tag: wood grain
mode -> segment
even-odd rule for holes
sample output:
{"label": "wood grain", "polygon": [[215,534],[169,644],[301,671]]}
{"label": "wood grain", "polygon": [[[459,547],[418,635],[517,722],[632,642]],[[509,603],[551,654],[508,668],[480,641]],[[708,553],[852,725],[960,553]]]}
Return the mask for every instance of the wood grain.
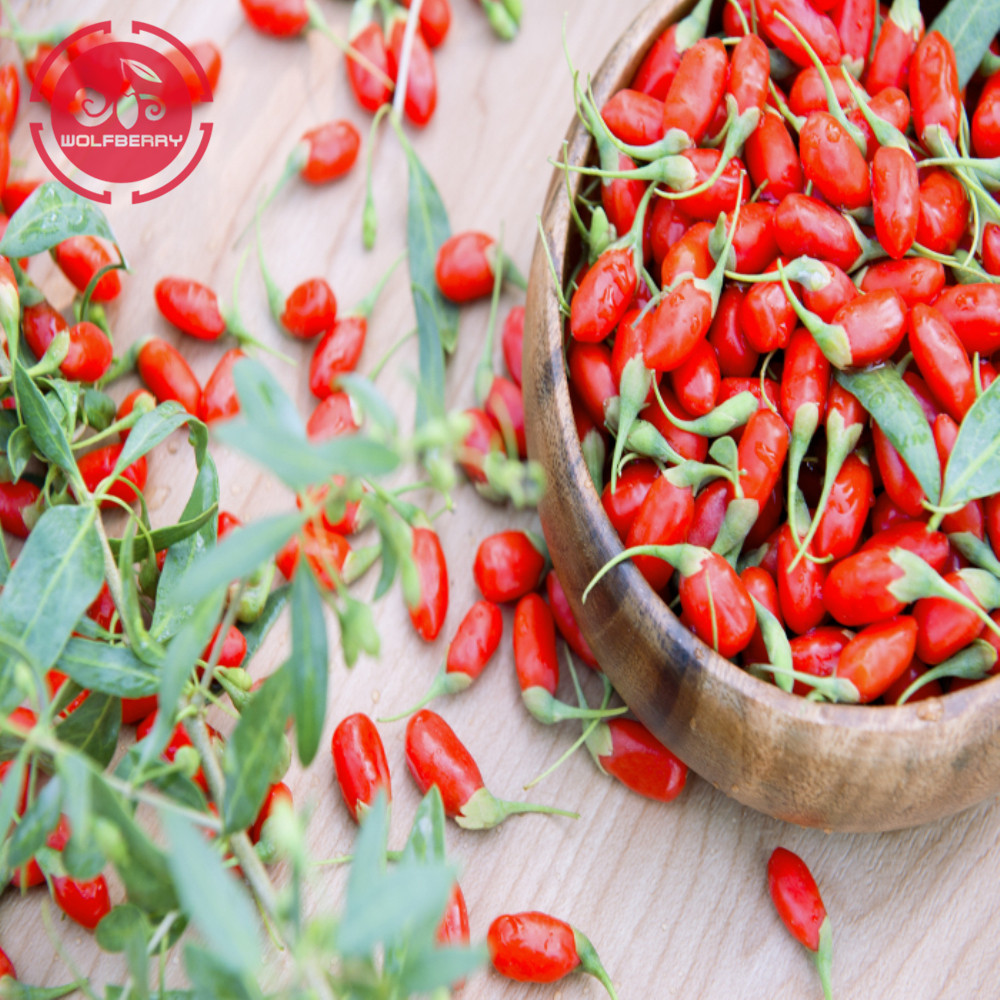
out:
{"label": "wood grain", "polygon": [[[995,930],[1000,862],[1000,808],[992,801],[948,820],[900,833],[850,836],[802,829],[756,814],[692,775],[680,799],[666,807],[643,801],[597,773],[587,756],[579,754],[530,794],[542,802],[580,809],[580,821],[524,815],[485,835],[449,828],[449,852],[460,863],[474,937],[481,939],[496,913],[538,907],[565,917],[589,934],[625,999],[667,998],[807,1000],[821,995],[810,959],[782,929],[767,897],[764,872],[769,853],[779,842],[807,859],[821,887],[835,927],[834,983],[839,999],[993,997],[1000,972]],[[236,0],[126,3],[88,3],[86,17],[145,18],[189,40],[212,36],[223,48],[224,66],[216,103],[197,114],[217,124],[206,159],[178,190],[147,206],[114,205],[109,215],[134,268],[110,317],[122,343],[150,333],[176,339],[153,310],[152,287],[168,272],[203,277],[226,296],[241,250],[232,243],[251,217],[254,198],[278,176],[282,160],[303,129],[340,115],[368,129],[346,90],[340,56],[319,36],[283,44],[248,30]],[[472,2],[454,0],[454,26],[437,60],[441,97],[436,119],[413,141],[445,197],[454,228],[505,229],[505,245],[524,270],[530,258],[554,155],[572,115],[570,82],[560,43],[565,9],[568,47],[578,68],[592,71],[642,6],[637,0],[529,3],[522,37],[508,47],[494,41]],[[345,309],[361,298],[404,245],[405,163],[396,142],[383,132],[374,158],[380,229],[377,251],[365,255],[359,239],[363,189],[361,170],[329,189],[289,188],[264,222],[271,269],[285,288],[314,273],[329,277]],[[400,710],[422,692],[443,656],[445,643],[475,595],[471,557],[482,536],[510,525],[538,527],[534,516],[491,508],[465,487],[456,493],[457,510],[438,519],[451,573],[452,602],[442,641],[427,647],[414,638],[401,598],[394,591],[376,607],[384,654],[347,672],[338,656],[332,664],[329,732],[348,712]],[[527,796],[520,786],[554,760],[578,733],[577,726],[543,729],[520,706],[507,639],[496,660],[469,692],[438,707],[476,754],[490,788],[503,797]],[[72,977],[46,937],[39,892],[21,899],[8,890],[0,900],[0,941],[27,982],[52,984]],[[333,785],[332,765],[325,755],[308,773],[289,776],[298,803],[313,808],[310,835],[317,858],[349,851],[354,831]],[[260,472],[216,448],[225,507],[247,518],[286,507],[291,498]],[[155,518],[177,515],[194,475],[180,436],[154,455],[149,465]],[[486,970],[469,981],[464,997],[509,1000],[603,996],[598,983],[573,977],[551,988],[508,983]],[[414,324],[405,279],[397,275],[373,316],[364,369]],[[488,308],[478,305],[463,311],[460,348],[449,369],[449,396],[454,405],[468,406]],[[392,844],[401,844],[419,797],[405,770],[402,722],[381,727],[394,779]],[[68,956],[100,981],[121,978],[121,963],[97,951],[89,934],[63,921],[49,907]],[[244,278],[243,311],[252,331],[278,345],[252,262]],[[407,348],[378,382],[392,398],[411,400],[415,352]],[[80,5],[56,1],[20,5],[30,28],[81,16]],[[336,908],[344,872],[317,868],[311,907]],[[267,674],[284,656],[288,630],[281,624],[253,670]],[[273,368],[307,413],[306,370]],[[207,378],[222,347],[187,344],[196,373]],[[39,171],[22,118],[12,147],[30,175]],[[62,305],[69,289],[39,261],[31,271]],[[347,4],[321,3],[331,25],[346,28]],[[11,42],[2,42],[0,57],[15,58]]]}

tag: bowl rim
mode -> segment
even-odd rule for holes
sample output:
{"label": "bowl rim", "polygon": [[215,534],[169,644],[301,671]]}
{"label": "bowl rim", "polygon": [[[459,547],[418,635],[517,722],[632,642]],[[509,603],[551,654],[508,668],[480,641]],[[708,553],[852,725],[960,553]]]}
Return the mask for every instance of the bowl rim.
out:
{"label": "bowl rim", "polygon": [[[819,702],[781,690],[776,684],[760,679],[708,647],[682,623],[629,560],[608,573],[599,584],[619,595],[638,589],[646,606],[664,631],[668,626],[682,630],[688,651],[715,680],[737,690],[741,696],[774,712],[789,714],[819,726],[885,734],[926,732],[929,713],[947,717],[984,714],[991,709],[1000,720],[1000,673],[964,689],[900,706]],[[613,94],[612,86],[626,64],[636,64],[660,33],[693,6],[693,0],[652,0],[632,22],[607,55],[591,81],[598,108]],[[546,348],[553,348],[552,359],[557,368],[554,387],[561,431],[561,445],[567,450],[572,466],[585,468],[580,441],[574,433],[565,352],[566,339],[551,267],[544,267],[544,287],[533,291],[543,297]],[[546,241],[552,264],[565,282],[574,255],[566,250],[573,239],[568,196],[577,197],[586,178],[571,173],[568,186],[561,167],[555,166],[545,200],[535,252],[539,254],[546,231],[553,237]],[[589,475],[573,483],[578,510],[595,533],[595,542],[609,557],[625,549],[607,516]],[[576,115],[559,152],[570,163],[584,162],[593,152],[594,139]],[[645,46],[632,47],[636,34],[645,39]]]}

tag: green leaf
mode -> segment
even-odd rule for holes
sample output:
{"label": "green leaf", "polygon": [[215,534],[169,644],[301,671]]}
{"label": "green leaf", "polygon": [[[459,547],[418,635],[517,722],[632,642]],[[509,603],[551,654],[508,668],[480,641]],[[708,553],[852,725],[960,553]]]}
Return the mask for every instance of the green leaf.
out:
{"label": "green leaf", "polygon": [[174,727],[173,717],[185,684],[219,620],[223,594],[216,591],[196,604],[190,618],[169,643],[160,671],[157,715],[153,728],[142,742],[141,762],[143,767],[160,754],[165,746]]}
{"label": "green leaf", "polygon": [[291,653],[288,665],[292,687],[292,711],[295,721],[296,738],[299,757],[305,766],[311,762],[318,748],[326,712],[329,661],[328,642],[323,600],[312,574],[306,566],[300,566],[293,579],[290,598],[291,618]]}
{"label": "green leaf", "polygon": [[349,890],[344,916],[338,935],[338,946],[345,957],[360,957],[371,954],[378,944],[388,947],[398,944],[412,932],[436,926],[445,910],[455,878],[453,867],[439,863],[419,863],[403,861],[384,874],[363,895]]}
{"label": "green leaf", "polygon": [[255,1000],[262,997],[260,990],[252,977],[246,973],[237,973],[225,965],[216,954],[188,943],[184,949],[185,970],[194,990],[194,996],[200,1000]]}
{"label": "green leaf", "polygon": [[83,415],[87,425],[96,431],[103,431],[114,422],[117,409],[115,402],[109,395],[95,388],[88,388],[84,390],[83,401]]}
{"label": "green leaf", "polygon": [[170,544],[157,587],[157,598],[150,629],[152,635],[162,641],[171,638],[189,617],[196,602],[182,582],[191,567],[215,549],[220,491],[218,476],[214,461],[209,456],[198,471],[192,492],[181,515],[181,523],[202,522],[185,537]]}
{"label": "green leaf", "polygon": [[120,473],[131,464],[168,438],[175,431],[195,420],[176,402],[170,401],[161,404],[141,417],[131,429],[116,463],[114,473]]}
{"label": "green leaf", "polygon": [[291,589],[289,585],[284,585],[270,593],[260,616],[250,625],[238,626],[243,634],[246,644],[246,653],[244,661],[244,665],[248,667],[287,604],[290,596]]}
{"label": "green leaf", "polygon": [[1000,6],[993,0],[951,0],[932,23],[929,30],[938,31],[948,39],[955,51],[960,86],[964,87],[973,76],[992,40],[1000,30]]}
{"label": "green leaf", "polygon": [[264,801],[274,770],[284,753],[282,737],[290,712],[291,674],[287,664],[266,679],[260,689],[248,699],[225,750],[222,767],[227,780],[222,815],[225,832],[245,829],[254,822]]}
{"label": "green leaf", "polygon": [[0,243],[0,254],[9,257],[28,257],[51,248],[70,236],[89,234],[99,236],[117,245],[117,241],[104,215],[95,202],[73,192],[58,182],[52,181],[40,185],[25,201],[11,217],[6,231]]}
{"label": "green leaf", "polygon": [[[168,990],[163,992],[154,992],[149,994],[150,1000],[196,1000],[197,995],[192,990]],[[106,989],[106,1000],[121,1000],[125,995],[125,990],[122,986],[108,985]],[[135,1000],[135,989],[131,988],[128,994],[129,1000]]]}
{"label": "green leaf", "polygon": [[453,351],[457,343],[459,309],[440,294],[434,274],[438,250],[451,234],[450,223],[438,190],[410,144],[403,139],[408,168],[407,249],[412,294],[417,322],[420,380],[425,395],[423,400],[418,400],[418,427],[429,417],[444,412],[444,353]]}
{"label": "green leaf", "polygon": [[429,860],[439,862],[445,861],[445,841],[446,819],[440,790],[435,783],[424,797],[419,805],[413,820],[408,838],[403,850],[403,859],[421,862]]}
{"label": "green leaf", "polygon": [[215,432],[219,440],[260,464],[292,490],[301,491],[311,485],[325,481],[333,474],[361,476],[380,476],[394,470],[400,461],[396,452],[384,444],[356,434],[321,442],[311,442],[292,435],[282,428],[238,418],[219,425]]}
{"label": "green leaf", "polygon": [[207,842],[202,832],[176,813],[160,810],[159,814],[171,846],[167,861],[184,909],[225,968],[233,973],[251,973],[259,966],[261,953],[257,922],[252,904],[244,888],[231,871],[225,868],[217,849]]}
{"label": "green leaf", "polygon": [[124,952],[132,978],[132,992],[138,1000],[149,996],[149,957],[146,951],[153,936],[153,928],[146,916],[137,906],[126,903],[113,908],[97,926],[94,936],[99,947],[113,954]]}
{"label": "green leaf", "polygon": [[6,455],[15,482],[19,480],[34,452],[34,443],[31,434],[26,425],[21,425],[8,437]]}
{"label": "green leaf", "polygon": [[56,769],[62,781],[64,790],[62,809],[67,818],[72,832],[70,840],[63,852],[64,865],[71,876],[85,880],[95,877],[105,867],[107,859],[94,838],[93,809],[91,789],[91,770],[84,758],[76,753],[61,753],[56,758]]}
{"label": "green leaf", "polygon": [[[14,757],[0,784],[0,832],[8,830],[20,805],[20,794],[27,777],[27,747],[23,743],[21,751]],[[0,864],[0,879],[6,884],[7,879],[3,877],[2,866]]]}
{"label": "green leaf", "polygon": [[489,958],[485,946],[470,947],[444,947],[416,950],[406,955],[405,963],[399,975],[400,990],[407,995],[424,995],[440,989],[446,990],[453,984],[481,968]]}
{"label": "green leaf", "polygon": [[305,426],[294,403],[268,368],[255,359],[245,358],[233,365],[233,379],[240,405],[240,412],[251,422],[261,422],[279,429],[302,440],[306,438]]}
{"label": "green leaf", "polygon": [[126,903],[113,907],[100,922],[95,931],[95,939],[101,949],[110,953],[120,953],[125,951],[130,941],[137,935],[148,943],[152,936],[152,929],[144,912],[133,904]]}
{"label": "green leaf", "polygon": [[[28,538],[0,596],[0,635],[15,637],[31,657],[35,669],[43,672],[53,665],[60,654],[76,623],[96,596],[103,582],[104,568],[100,542],[95,525],[96,511],[85,507],[57,506],[45,511]],[[0,649],[0,673],[10,668],[11,653]]]}
{"label": "green leaf", "polygon": [[123,698],[138,698],[156,693],[159,683],[159,675],[135,656],[127,646],[111,645],[105,642],[73,637],[69,639],[57,663],[56,667],[82,687]]}
{"label": "green leaf", "polygon": [[[137,563],[154,556],[157,552],[167,549],[194,534],[210,523],[214,525],[218,519],[218,505],[214,504],[189,519],[183,518],[174,524],[166,525],[143,534],[135,539],[133,547],[133,557]],[[120,553],[122,540],[117,538],[109,538],[109,546],[116,559]]]}
{"label": "green leaf", "polygon": [[165,855],[150,839],[147,833],[138,825],[117,791],[113,790],[99,773],[93,772],[93,801],[95,815],[106,822],[104,848],[124,885],[129,900],[151,915],[162,915],[178,907],[178,901]]}
{"label": "green leaf", "polygon": [[69,439],[63,426],[47,404],[46,399],[21,364],[17,363],[14,370],[14,385],[20,412],[37,449],[45,458],[71,474],[76,474],[76,465]]}
{"label": "green leaf", "polygon": [[214,592],[224,591],[231,582],[248,577],[260,566],[277,553],[294,533],[299,530],[304,520],[304,514],[290,513],[262,519],[244,525],[229,535],[217,546],[187,568],[178,582],[190,601],[197,601]]}
{"label": "green leaf", "polygon": [[9,840],[6,861],[8,866],[15,870],[28,862],[38,849],[43,846],[47,837],[55,828],[59,820],[62,794],[62,785],[58,779],[52,779],[41,791],[28,807]]}
{"label": "green leaf", "polygon": [[837,381],[860,401],[896,449],[917,480],[928,500],[937,505],[940,495],[941,470],[937,451],[931,429],[919,403],[894,367],[887,365],[882,367],[852,373],[840,371],[836,373]]}
{"label": "green leaf", "polygon": [[383,431],[394,436],[398,428],[395,414],[392,407],[370,379],[355,373],[348,373],[337,376],[339,385],[359,406],[363,415]]}
{"label": "green leaf", "polygon": [[988,496],[1000,490],[1000,435],[996,432],[1000,424],[1000,388],[995,381],[976,401],[963,418],[945,473],[941,504],[947,507],[963,504],[973,499]]}
{"label": "green leaf", "polygon": [[62,743],[76,748],[103,767],[109,764],[115,752],[121,720],[121,701],[115,696],[98,692],[91,692],[78,707],[56,726],[55,734]]}

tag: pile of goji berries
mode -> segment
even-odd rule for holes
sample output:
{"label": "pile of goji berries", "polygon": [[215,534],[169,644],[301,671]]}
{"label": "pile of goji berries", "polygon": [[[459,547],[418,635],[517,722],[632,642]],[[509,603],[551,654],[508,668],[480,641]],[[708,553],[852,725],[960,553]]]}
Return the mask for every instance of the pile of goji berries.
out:
{"label": "pile of goji berries", "polygon": [[568,372],[578,431],[607,514],[638,569],[701,640],[754,673],[802,695],[837,701],[896,703],[958,689],[995,673],[1000,639],[1000,466],[996,454],[995,352],[1000,345],[1000,218],[994,158],[1000,150],[1000,63],[990,51],[967,86],[960,86],[955,52],[944,34],[927,30],[914,4],[897,0],[876,25],[873,4],[768,3],[724,5],[721,37],[704,37],[711,4],[703,3],[655,40],[631,82],[600,107],[577,85],[577,107],[594,139],[599,167],[563,166],[585,173],[578,219],[586,251],[565,292]]}

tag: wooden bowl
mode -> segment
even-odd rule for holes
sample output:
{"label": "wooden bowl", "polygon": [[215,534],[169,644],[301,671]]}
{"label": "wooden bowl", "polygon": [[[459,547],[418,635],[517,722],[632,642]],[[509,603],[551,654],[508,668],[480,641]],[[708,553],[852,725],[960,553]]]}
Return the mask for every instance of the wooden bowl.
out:
{"label": "wooden bowl", "polygon": [[[617,691],[640,720],[696,772],[726,794],[759,811],[789,822],[839,831],[880,831],[914,826],[951,815],[1000,791],[1000,681],[990,680],[949,695],[899,707],[818,704],[784,692],[748,674],[707,647],[680,623],[628,561],[605,576],[582,606],[579,596],[599,569],[622,549],[587,472],[576,433],[569,399],[563,332],[552,276],[539,239],[531,267],[525,333],[524,393],[529,451],[545,468],[550,484],[539,511],[552,560],[587,639]],[[598,106],[630,80],[650,43],[691,4],[670,0],[654,0],[617,42],[592,82]],[[581,249],[571,223],[564,174],[556,170],[542,211],[543,229],[557,272],[566,279]],[[591,153],[591,137],[577,121],[568,132],[568,161],[583,163]],[[571,175],[574,196],[581,176]]]}

